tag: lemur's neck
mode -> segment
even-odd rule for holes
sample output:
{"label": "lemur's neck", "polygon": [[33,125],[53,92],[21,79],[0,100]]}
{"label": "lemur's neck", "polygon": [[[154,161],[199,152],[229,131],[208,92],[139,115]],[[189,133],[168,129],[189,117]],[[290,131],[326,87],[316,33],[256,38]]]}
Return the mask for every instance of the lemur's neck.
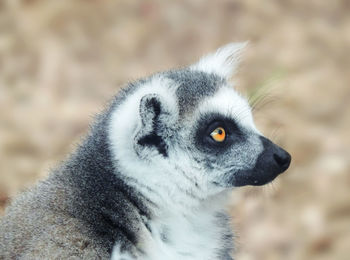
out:
{"label": "lemur's neck", "polygon": [[[152,257],[144,259],[168,259],[172,260],[179,259],[231,259],[230,255],[233,245],[229,216],[226,211],[226,205],[228,193],[226,192],[201,202],[196,208],[189,208],[175,205],[167,210],[163,207],[145,223],[147,226],[146,237],[149,237],[144,242],[144,246],[143,250]],[[178,211],[180,207],[185,210]]]}
{"label": "lemur's neck", "polygon": [[125,180],[118,175],[118,170],[113,162],[111,153],[109,147],[106,129],[107,129],[108,115],[103,113],[99,119],[99,123],[95,125],[78,149],[64,165],[60,172],[63,174],[56,174],[56,178],[65,185],[71,186],[72,194],[66,194],[67,200],[72,204],[67,207],[68,214],[86,223],[86,227],[94,234],[94,239],[98,239],[101,244],[111,252],[116,242],[124,246],[128,245],[135,247],[140,242],[139,233],[140,226],[150,218],[152,214],[148,205],[147,198],[127,184]]}

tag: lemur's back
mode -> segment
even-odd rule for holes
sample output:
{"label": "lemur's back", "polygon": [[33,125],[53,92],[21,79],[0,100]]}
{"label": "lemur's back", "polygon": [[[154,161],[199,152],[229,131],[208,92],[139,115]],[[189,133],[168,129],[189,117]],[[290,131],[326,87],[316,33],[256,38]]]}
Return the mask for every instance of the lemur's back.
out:
{"label": "lemur's back", "polygon": [[124,250],[133,251],[132,247],[137,239],[135,231],[141,216],[145,214],[141,205],[137,208],[140,198],[136,198],[136,193],[130,190],[123,182],[112,175],[104,177],[104,170],[100,169],[98,173],[88,171],[82,172],[75,172],[68,167],[63,167],[62,172],[58,171],[52,174],[49,178],[30,190],[23,193],[8,208],[5,216],[0,221],[0,259],[11,259],[15,258],[30,259],[67,259],[71,257],[76,257],[80,259],[109,259],[115,243],[120,244]]}
{"label": "lemur's back", "polygon": [[78,219],[73,217],[65,209],[65,187],[53,185],[50,181],[46,181],[33,189],[21,195],[9,208],[5,217],[1,220],[0,233],[0,259],[66,259],[73,257],[88,259],[101,258],[108,258],[108,252],[92,239],[92,233],[88,226]]}

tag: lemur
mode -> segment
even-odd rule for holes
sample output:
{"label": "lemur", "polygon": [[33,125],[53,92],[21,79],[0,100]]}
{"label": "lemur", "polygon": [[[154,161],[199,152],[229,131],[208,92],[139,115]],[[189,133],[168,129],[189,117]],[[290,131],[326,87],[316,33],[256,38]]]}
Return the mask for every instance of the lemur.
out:
{"label": "lemur", "polygon": [[114,97],[107,108],[96,119],[86,137],[72,154],[44,180],[15,199],[8,208],[0,224],[0,259],[109,259],[118,260],[143,259],[150,260],[209,259],[232,259],[233,237],[227,206],[232,188],[247,185],[263,185],[270,182],[290,166],[291,156],[284,150],[263,136],[255,126],[248,102],[236,92],[228,81],[235,71],[245,43],[231,43],[204,57],[196,63],[187,67],[158,73],[129,84]]}

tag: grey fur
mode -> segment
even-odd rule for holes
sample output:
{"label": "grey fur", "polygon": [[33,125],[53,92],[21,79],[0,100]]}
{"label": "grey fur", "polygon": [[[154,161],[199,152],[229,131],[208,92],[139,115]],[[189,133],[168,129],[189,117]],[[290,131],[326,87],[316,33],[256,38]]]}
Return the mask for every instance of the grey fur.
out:
{"label": "grey fur", "polygon": [[176,92],[178,100],[178,104],[180,109],[180,115],[184,115],[188,113],[190,109],[197,107],[198,103],[206,97],[212,96],[225,81],[225,80],[217,75],[213,74],[209,74],[204,72],[198,71],[191,71],[187,69],[171,71],[164,75],[173,80],[178,86]]}
{"label": "grey fur", "polygon": [[[115,241],[120,241],[123,250],[131,250],[132,244],[137,243],[137,229],[142,217],[148,218],[150,213],[147,208],[148,202],[136,191],[132,189],[116,174],[118,170],[113,165],[108,144],[106,138],[106,132],[110,109],[97,118],[97,124],[92,126],[90,133],[74,154],[60,167],[50,174],[49,178],[17,198],[7,210],[6,215],[1,221],[0,230],[0,258],[5,259],[19,258],[28,259],[46,259],[49,255],[51,259],[63,259],[72,256],[86,259],[109,258]],[[111,103],[111,108],[118,104],[118,99]]]}
{"label": "grey fur", "polygon": [[[228,119],[217,111],[201,114],[199,118],[194,119],[198,108],[205,100],[216,95],[223,87],[227,88],[227,80],[216,74],[188,69],[160,73],[130,84],[118,93],[106,109],[96,119],[85,139],[75,152],[43,181],[14,200],[0,223],[0,259],[105,259],[110,258],[117,245],[121,259],[153,259],[149,254],[144,237],[155,237],[159,235],[161,241],[169,247],[174,246],[178,256],[196,259],[196,252],[176,248],[177,243],[174,229],[170,223],[164,223],[157,229],[158,213],[172,205],[185,210],[187,206],[172,198],[168,191],[170,186],[175,190],[195,208],[200,207],[212,194],[207,194],[203,191],[208,188],[221,192],[230,187],[250,184],[260,185],[272,180],[282,171],[271,158],[277,154],[285,155],[273,145],[239,122],[240,118]],[[138,100],[139,106],[138,115],[141,119],[140,126],[132,128],[135,140],[130,141],[139,161],[151,161],[171,163],[175,172],[164,171],[157,173],[159,178],[165,177],[166,183],[148,183],[147,176],[155,169],[146,166],[141,172],[147,177],[141,179],[126,171],[121,158],[117,158],[110,131],[114,121],[114,113],[131,97],[144,86],[159,78],[167,80],[171,86],[164,86],[165,91],[175,90],[178,117],[176,123],[165,97],[154,93],[149,93]],[[214,218],[207,220],[221,232],[218,246],[213,255],[218,259],[232,259],[233,238],[228,215],[223,208],[213,209]],[[213,119],[225,122],[231,132],[225,145],[221,145],[208,143],[207,125],[212,123]],[[178,160],[178,151],[181,151],[183,158],[189,158],[193,165],[186,169],[183,162]],[[196,218],[184,212],[182,218],[192,224]],[[192,170],[199,171],[203,179],[209,179],[205,186],[198,175],[191,175]],[[265,176],[263,170],[256,171],[257,166],[265,168],[273,173]],[[259,183],[255,183],[255,172],[260,173]],[[185,187],[177,180],[184,180]],[[262,149],[269,150],[266,154]],[[209,202],[208,211],[212,206]]]}

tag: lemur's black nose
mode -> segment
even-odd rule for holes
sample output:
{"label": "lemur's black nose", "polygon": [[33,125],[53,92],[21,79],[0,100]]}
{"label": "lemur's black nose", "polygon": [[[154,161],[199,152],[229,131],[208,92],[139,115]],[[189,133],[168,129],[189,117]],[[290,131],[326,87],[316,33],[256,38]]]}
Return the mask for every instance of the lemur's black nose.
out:
{"label": "lemur's black nose", "polygon": [[273,157],[278,166],[280,167],[282,172],[286,170],[289,166],[291,161],[291,155],[287,152],[281,148],[278,147],[274,152]]}
{"label": "lemur's black nose", "polygon": [[262,142],[264,149],[261,155],[260,156],[262,160],[260,161],[265,163],[261,164],[262,165],[269,169],[272,172],[276,172],[274,173],[279,174],[287,170],[291,162],[291,155],[283,149],[266,138],[260,135],[260,139]]}

